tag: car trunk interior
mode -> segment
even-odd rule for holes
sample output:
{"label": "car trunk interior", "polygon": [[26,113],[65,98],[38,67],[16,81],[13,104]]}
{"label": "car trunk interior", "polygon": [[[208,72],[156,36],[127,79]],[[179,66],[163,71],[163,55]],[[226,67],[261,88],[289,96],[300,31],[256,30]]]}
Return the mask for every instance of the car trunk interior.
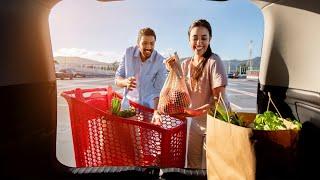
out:
{"label": "car trunk interior", "polygon": [[298,159],[296,172],[299,178],[306,178],[306,175],[316,175],[316,168],[310,164],[318,163],[320,159],[317,154],[320,150],[320,135],[319,131],[320,125],[320,72],[317,68],[320,66],[319,57],[319,47],[320,36],[318,32],[320,31],[320,1],[312,0],[306,2],[298,1],[288,0],[286,1],[254,1],[262,10],[264,16],[265,26],[259,78],[257,103],[258,105],[258,113],[265,112],[268,99],[267,92],[271,92],[273,99],[278,107],[285,117],[296,118],[303,122],[303,126],[298,146]]}
{"label": "car trunk interior", "polygon": [[[22,178],[26,175],[30,177],[46,179],[103,179],[125,177],[133,177],[139,179],[157,179],[160,172],[165,179],[185,178],[206,179],[206,171],[174,168],[160,169],[156,167],[104,167],[82,168],[68,167],[60,163],[56,157],[57,90],[54,69],[54,64],[49,31],[48,18],[51,8],[60,0],[27,0],[22,2],[18,0],[0,1],[1,21],[7,24],[2,29],[0,37],[4,43],[0,43],[3,59],[0,63],[0,93],[1,105],[0,112],[3,124],[0,133],[2,142],[0,146],[1,152],[0,158],[2,163],[1,176],[7,177]],[[320,153],[320,82],[319,59],[320,45],[320,1],[316,0],[301,1],[297,0],[268,1],[260,0],[252,0],[260,8],[264,16],[265,26],[258,87],[257,91],[258,95],[257,101],[259,114],[267,109],[267,92],[271,92],[273,99],[284,116],[301,119],[303,126],[299,143],[298,161],[296,174],[289,176],[297,178],[317,177],[317,166],[311,165],[320,162],[319,151]],[[264,179],[278,179],[271,172],[271,176]],[[27,71],[25,67],[29,67],[33,72]],[[18,70],[19,74],[13,74]]]}

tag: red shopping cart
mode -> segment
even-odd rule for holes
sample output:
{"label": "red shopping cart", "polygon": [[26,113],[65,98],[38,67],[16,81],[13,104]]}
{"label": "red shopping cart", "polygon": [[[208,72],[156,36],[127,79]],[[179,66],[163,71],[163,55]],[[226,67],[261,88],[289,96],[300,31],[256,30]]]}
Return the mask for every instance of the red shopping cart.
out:
{"label": "red shopping cart", "polygon": [[111,113],[111,101],[113,97],[117,97],[121,99],[121,95],[113,91],[111,87],[106,88],[84,89],[78,89],[63,92],[61,95],[67,100],[69,108],[74,148],[76,164],[77,167],[110,166],[147,166],[170,167],[184,167],[185,159],[186,133],[186,121],[165,115],[162,115],[162,124],[161,126],[150,123],[153,114],[153,110],[130,101],[130,105],[136,108],[136,116],[129,118],[122,118]]}

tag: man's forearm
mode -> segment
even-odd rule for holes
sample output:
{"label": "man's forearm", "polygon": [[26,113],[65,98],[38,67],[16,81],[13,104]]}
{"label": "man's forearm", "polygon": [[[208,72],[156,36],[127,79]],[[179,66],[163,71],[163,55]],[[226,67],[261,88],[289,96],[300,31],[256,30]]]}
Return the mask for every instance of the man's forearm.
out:
{"label": "man's forearm", "polygon": [[120,77],[116,77],[115,82],[116,85],[121,88],[126,87],[127,84],[126,83],[124,78]]}

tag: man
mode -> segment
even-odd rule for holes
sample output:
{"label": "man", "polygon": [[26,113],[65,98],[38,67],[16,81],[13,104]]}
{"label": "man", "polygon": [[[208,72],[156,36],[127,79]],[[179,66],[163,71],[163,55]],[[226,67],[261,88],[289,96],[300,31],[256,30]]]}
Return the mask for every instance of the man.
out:
{"label": "man", "polygon": [[115,75],[115,84],[120,87],[128,90],[127,98],[131,100],[136,102],[142,105],[156,110],[158,103],[159,99],[159,95],[167,75],[167,71],[165,66],[163,62],[164,58],[154,49],[156,38],[155,32],[150,28],[142,28],[139,32],[136,46],[127,48],[122,59],[118,68]]}

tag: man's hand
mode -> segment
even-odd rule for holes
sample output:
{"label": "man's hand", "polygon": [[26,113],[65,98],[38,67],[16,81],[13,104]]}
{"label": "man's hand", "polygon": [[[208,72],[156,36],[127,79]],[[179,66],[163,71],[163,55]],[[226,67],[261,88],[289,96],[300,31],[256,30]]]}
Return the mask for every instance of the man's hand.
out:
{"label": "man's hand", "polygon": [[152,118],[151,123],[157,125],[162,125],[161,119],[161,115],[156,111],[158,110],[155,110]]}
{"label": "man's hand", "polygon": [[133,77],[130,77],[124,80],[125,81],[125,85],[128,90],[130,91],[134,89],[135,87],[136,89],[136,81],[135,77],[131,76]]}
{"label": "man's hand", "polygon": [[126,88],[130,91],[134,89],[135,87],[136,89],[136,80],[134,76],[128,78],[124,78],[119,76],[117,77],[116,77],[115,81],[117,86],[121,88]]}

